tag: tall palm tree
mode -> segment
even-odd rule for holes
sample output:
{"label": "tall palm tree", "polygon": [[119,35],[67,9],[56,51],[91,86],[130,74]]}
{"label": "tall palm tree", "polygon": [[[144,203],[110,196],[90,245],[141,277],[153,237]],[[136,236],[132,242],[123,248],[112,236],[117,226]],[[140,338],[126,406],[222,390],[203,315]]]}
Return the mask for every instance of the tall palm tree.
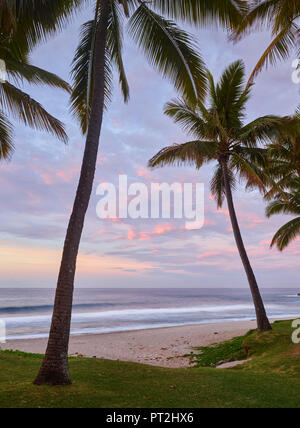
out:
{"label": "tall palm tree", "polygon": [[93,186],[104,109],[111,90],[111,66],[116,64],[119,74],[120,82],[125,101],[129,99],[129,89],[122,58],[122,29],[124,20],[129,17],[129,32],[154,66],[160,71],[163,76],[168,77],[181,94],[192,102],[196,102],[197,98],[203,99],[206,86],[206,79],[202,60],[194,49],[194,43],[190,36],[180,29],[171,19],[180,19],[196,23],[217,20],[228,27],[236,25],[241,17],[239,7],[244,5],[244,0],[211,0],[154,0],[150,3],[137,0],[95,0],[95,10],[94,19],[83,25],[81,41],[75,56],[73,69],[74,85],[72,100],[72,108],[75,115],[79,117],[83,132],[87,134],[80,179],[65,242],[57,287],[52,321],[48,345],[43,363],[35,383],[40,384],[71,384],[68,363],[68,349],[76,263],[85,217]]}
{"label": "tall palm tree", "polygon": [[26,93],[20,89],[20,85],[25,81],[31,84],[40,84],[60,88],[70,92],[70,86],[56,75],[34,66],[30,62],[27,54],[17,48],[17,42],[15,37],[5,38],[1,33],[0,40],[0,57],[5,64],[6,72],[5,80],[0,82],[0,160],[11,157],[13,149],[13,127],[9,119],[10,116],[35,129],[49,132],[53,134],[63,141],[67,142],[67,136],[63,124],[44,109],[42,105],[32,98]]}
{"label": "tall palm tree", "polygon": [[232,192],[234,188],[238,177],[246,182],[247,187],[257,186],[264,190],[264,179],[255,163],[262,157],[260,142],[267,142],[285,128],[287,132],[294,119],[271,116],[261,117],[246,125],[244,124],[246,104],[250,96],[251,86],[245,91],[245,69],[242,60],[232,64],[223,74],[219,84],[215,85],[213,77],[210,72],[207,72],[209,83],[209,101],[207,107],[200,99],[196,106],[192,106],[185,101],[179,99],[166,104],[165,113],[177,123],[183,126],[184,130],[196,139],[181,145],[173,145],[162,150],[150,160],[149,166],[153,168],[159,166],[189,164],[196,165],[198,170],[206,163],[215,162],[216,168],[211,183],[211,190],[216,199],[218,207],[222,207],[225,198],[226,198],[235,239],[249,283],[253,298],[257,317],[258,328],[261,333],[271,329],[257,282],[248,257],[242,238],[234,205]]}
{"label": "tall palm tree", "polygon": [[237,31],[234,32],[233,39],[237,40],[246,34],[251,32],[253,28],[260,29],[266,27],[272,31],[273,39],[271,43],[265,50],[250,76],[248,84],[250,84],[254,79],[262,70],[262,69],[270,64],[273,65],[279,60],[283,60],[287,59],[294,49],[299,50],[300,43],[298,19],[300,16],[300,0],[250,0],[248,10]]}

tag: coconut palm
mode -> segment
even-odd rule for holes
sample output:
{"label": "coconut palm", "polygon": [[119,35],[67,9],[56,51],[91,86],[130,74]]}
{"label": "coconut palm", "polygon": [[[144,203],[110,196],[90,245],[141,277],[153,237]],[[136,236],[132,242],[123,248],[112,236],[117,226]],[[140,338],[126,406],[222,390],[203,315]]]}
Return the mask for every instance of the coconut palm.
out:
{"label": "coconut palm", "polygon": [[194,23],[219,22],[229,28],[237,24],[241,16],[240,8],[246,3],[242,0],[213,0],[209,2],[205,0],[154,0],[150,3],[137,0],[95,0],[95,8],[94,19],[83,25],[80,43],[75,56],[73,69],[74,85],[72,99],[72,110],[80,120],[82,129],[86,136],[86,143],[79,184],[67,232],[58,281],[49,340],[45,357],[35,384],[71,384],[68,366],[68,350],[76,263],[86,212],[88,207],[94,179],[104,109],[111,93],[111,68],[114,64],[118,70],[121,87],[126,102],[129,97],[129,89],[122,58],[122,28],[125,19],[129,19],[129,32],[151,62],[161,73],[165,77],[169,78],[174,85],[191,103],[196,102],[197,98],[203,99],[206,87],[206,79],[202,60],[195,51],[192,38],[178,27],[172,19],[180,19]]}
{"label": "coconut palm", "polygon": [[222,207],[225,197],[227,200],[228,208],[236,242],[248,280],[254,301],[259,332],[264,332],[271,329],[257,282],[248,257],[242,238],[234,205],[232,191],[235,186],[238,177],[246,182],[247,187],[258,187],[264,190],[264,177],[255,163],[260,164],[264,158],[264,149],[260,147],[260,143],[269,141],[285,129],[287,133],[292,126],[296,127],[296,119],[271,116],[260,117],[248,124],[244,124],[246,104],[250,96],[251,86],[245,90],[245,71],[243,62],[239,61],[232,64],[223,74],[219,84],[215,85],[213,77],[210,72],[207,72],[209,83],[209,101],[207,107],[200,99],[195,107],[180,99],[172,101],[166,105],[165,113],[177,123],[181,125],[186,132],[196,139],[181,145],[173,145],[162,150],[150,160],[149,166],[153,168],[158,166],[187,164],[196,165],[197,170],[207,163],[215,163],[216,167],[211,183],[211,190],[216,199],[218,207]]}
{"label": "coconut palm", "polygon": [[271,29],[273,37],[271,44],[267,47],[253,71],[248,82],[250,83],[262,69],[270,64],[273,65],[279,60],[286,60],[295,49],[299,50],[299,30],[298,19],[300,16],[300,0],[250,0],[248,10],[238,29],[233,36],[234,39],[239,39],[244,35],[251,32],[253,28],[257,29],[266,28]]}
{"label": "coconut palm", "polygon": [[34,66],[30,63],[27,53],[22,52],[18,49],[15,37],[5,38],[1,34],[0,39],[0,57],[2,61],[2,66],[5,66],[5,75],[0,82],[0,160],[10,157],[13,151],[13,126],[9,119],[9,115],[22,122],[26,125],[38,130],[46,131],[53,134],[66,143],[67,137],[63,124],[44,109],[42,105],[32,98],[26,93],[19,88],[25,81],[35,85],[37,84],[46,85],[63,89],[70,92],[70,86],[56,75]]}

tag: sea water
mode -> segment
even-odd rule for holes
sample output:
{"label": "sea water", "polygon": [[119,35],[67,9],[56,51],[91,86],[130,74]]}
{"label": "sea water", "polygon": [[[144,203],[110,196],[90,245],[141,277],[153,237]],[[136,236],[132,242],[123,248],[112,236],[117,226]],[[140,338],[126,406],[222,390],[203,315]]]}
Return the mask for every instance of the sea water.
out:
{"label": "sea water", "polygon": [[[165,289],[79,289],[75,290],[71,334],[75,335],[94,334],[176,326],[209,323],[219,323],[232,321],[255,320],[255,313],[250,292],[246,289]],[[55,291],[51,289],[0,289],[0,319],[6,324],[7,340],[11,340],[48,337]],[[297,296],[299,289],[264,289],[262,292],[269,318],[300,318],[300,297]]]}

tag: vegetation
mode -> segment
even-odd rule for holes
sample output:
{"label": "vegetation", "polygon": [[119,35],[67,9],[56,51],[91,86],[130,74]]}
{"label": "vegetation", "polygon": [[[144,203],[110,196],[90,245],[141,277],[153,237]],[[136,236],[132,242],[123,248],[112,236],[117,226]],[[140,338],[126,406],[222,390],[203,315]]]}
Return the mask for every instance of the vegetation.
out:
{"label": "vegetation", "polygon": [[276,214],[286,214],[295,215],[298,216],[289,221],[278,230],[274,236],[271,245],[272,247],[276,245],[279,250],[282,251],[290,245],[300,234],[300,179],[298,178],[289,183],[289,191],[280,190],[274,196],[274,200],[268,204],[266,211],[267,216],[270,217]]}
{"label": "vegetation", "polygon": [[1,33],[0,38],[0,58],[5,64],[6,71],[5,80],[0,83],[0,160],[9,158],[13,151],[14,146],[13,141],[13,126],[9,119],[10,116],[17,120],[34,129],[45,131],[54,135],[64,142],[68,139],[63,124],[44,109],[42,105],[32,98],[20,88],[24,81],[34,85],[46,85],[62,89],[66,91],[70,92],[70,86],[63,80],[54,74],[41,69],[32,65],[28,58],[29,51],[24,51],[16,47],[16,41],[14,37],[10,38],[5,38]]}
{"label": "vegetation", "polygon": [[163,149],[150,160],[149,164],[152,168],[160,166],[189,164],[195,165],[198,170],[206,163],[215,163],[215,172],[211,182],[211,191],[216,200],[218,207],[222,207],[225,198],[226,198],[235,239],[245,270],[253,297],[257,317],[258,327],[261,332],[269,330],[270,326],[259,289],[242,239],[233,201],[232,191],[235,187],[237,177],[246,182],[247,187],[258,187],[264,191],[264,182],[256,164],[264,152],[260,145],[280,136],[296,135],[300,130],[300,122],[297,116],[293,117],[286,117],[266,116],[258,118],[249,124],[245,124],[246,105],[251,93],[251,85],[245,89],[245,71],[243,62],[238,61],[225,70],[217,86],[210,72],[207,73],[209,84],[208,107],[199,99],[195,107],[184,100],[174,100],[166,105],[165,114],[182,126],[185,131],[195,139],[184,144],[174,145]]}
{"label": "vegetation", "polygon": [[277,231],[271,243],[271,247],[276,246],[282,252],[300,233],[300,151],[299,134],[293,137],[287,138],[283,136],[279,135],[272,144],[268,144],[262,157],[261,173],[265,176],[264,180],[268,189],[265,194],[265,199],[269,202],[266,211],[268,217],[278,214],[291,215],[296,215],[297,217],[288,222]]}
{"label": "vegetation", "polygon": [[[216,408],[300,408],[300,364],[299,359],[300,345],[293,345],[291,341],[291,321],[273,324],[273,331],[261,335],[255,331],[245,337],[243,345],[249,347],[249,353],[253,359],[244,365],[231,370],[218,370],[210,368],[168,369],[124,362],[92,359],[74,358],[70,359],[70,368],[74,384],[67,387],[32,386],[32,378],[41,363],[41,356],[8,352],[0,352],[0,367],[2,375],[0,381],[0,407],[43,408],[81,408],[85,407],[110,408]],[[223,358],[230,354],[223,353]]]}
{"label": "vegetation", "polygon": [[[258,1],[230,0],[154,0],[150,2],[135,0],[94,0],[94,18],[83,25],[80,42],[73,63],[72,111],[79,120],[86,142],[80,178],[63,250],[49,342],[45,357],[15,353],[0,353],[0,363],[4,376],[0,383],[0,406],[81,406],[146,406],[179,407],[286,406],[299,404],[299,385],[292,375],[299,372],[296,360],[298,349],[288,342],[287,324],[275,324],[275,333],[271,328],[254,274],[241,235],[232,196],[237,177],[244,181],[247,187],[258,187],[264,192],[268,186],[266,197],[270,203],[267,209],[267,216],[280,213],[300,215],[299,116],[285,117],[265,116],[245,125],[245,107],[250,95],[253,78],[268,64],[287,57],[293,48],[298,47],[300,1],[279,0]],[[254,361],[237,371],[217,373],[211,370],[169,370],[117,362],[71,359],[71,370],[76,383],[64,391],[62,399],[59,388],[43,387],[35,390],[28,379],[41,366],[35,385],[71,385],[68,358],[68,347],[77,256],[93,184],[104,110],[111,98],[113,66],[117,69],[125,103],[129,100],[129,88],[122,56],[124,24],[127,20],[130,34],[154,67],[172,82],[182,98],[166,105],[166,113],[197,139],[185,144],[166,147],[149,162],[151,167],[183,163],[194,164],[199,169],[204,163],[215,162],[216,168],[211,184],[211,189],[219,207],[227,200],[234,235],[250,286],[256,311],[259,332],[269,332],[261,336],[253,333],[218,346],[198,349],[202,352],[196,359],[197,366],[209,366],[221,359],[234,359],[254,355]],[[86,1],[82,0],[4,1],[0,5],[0,58],[6,62],[8,80],[0,83],[0,160],[9,158],[13,149],[13,127],[9,119],[10,115],[32,128],[52,133],[63,141],[67,140],[63,124],[19,88],[24,81],[34,84],[48,85],[70,91],[69,85],[57,76],[33,66],[28,59],[32,48],[60,29]],[[240,61],[233,64],[225,71],[218,86],[205,67],[193,38],[175,24],[177,20],[199,25],[217,23],[232,31],[237,39],[255,27],[267,26],[272,29],[274,40],[264,53],[246,85],[244,65]],[[300,233],[300,218],[296,217],[279,230],[271,243],[282,250]],[[272,141],[265,151],[260,144]],[[209,103],[204,105],[208,86]],[[128,385],[136,388],[128,393]]]}
{"label": "vegetation", "polygon": [[12,154],[14,148],[13,139],[13,126],[9,119],[10,116],[37,130],[42,130],[53,134],[63,141],[68,141],[63,124],[44,109],[42,105],[21,90],[21,85],[25,82],[35,85],[46,85],[59,88],[70,92],[71,88],[67,83],[54,74],[34,66],[30,63],[29,54],[36,44],[62,27],[67,20],[83,0],[46,0],[39,2],[31,0],[25,2],[13,1],[2,1],[0,5],[0,58],[6,65],[6,81],[0,83],[0,160],[9,158]]}
{"label": "vegetation", "polygon": [[293,51],[299,51],[299,30],[298,19],[300,15],[300,0],[263,0],[259,1],[251,0],[247,2],[248,4],[248,10],[244,17],[238,30],[232,38],[238,39],[256,29],[260,29],[264,28],[271,29],[274,38],[271,43],[264,52],[252,73],[248,83],[249,85],[261,71],[270,64],[273,65],[279,60],[286,60]]}
{"label": "vegetation", "polygon": [[198,347],[194,349],[201,352],[199,354],[195,353],[189,355],[193,362],[197,367],[208,367],[217,366],[219,363],[224,362],[245,360],[248,356],[248,350],[244,346],[244,342],[247,336],[240,336],[242,337],[237,337],[229,341],[214,346],[202,347]]}
{"label": "vegetation", "polygon": [[234,370],[249,370],[258,373],[269,373],[286,374],[288,376],[298,375],[300,371],[300,366],[298,360],[300,349],[300,345],[293,343],[291,338],[293,331],[291,327],[293,321],[276,321],[272,326],[274,331],[265,333],[261,335],[255,330],[250,331],[244,336],[235,338],[229,341],[209,347],[200,347],[195,349],[202,351],[198,354],[197,353],[190,355],[196,367],[209,367],[217,364],[221,361],[225,361],[231,359],[235,361],[240,360],[251,359],[242,366],[237,366]]}

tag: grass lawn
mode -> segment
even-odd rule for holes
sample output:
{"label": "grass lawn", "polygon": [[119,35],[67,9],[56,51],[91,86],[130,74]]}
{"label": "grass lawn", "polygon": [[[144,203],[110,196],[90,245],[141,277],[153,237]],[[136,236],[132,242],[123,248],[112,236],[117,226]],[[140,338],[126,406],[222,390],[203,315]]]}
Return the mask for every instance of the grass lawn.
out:
{"label": "grass lawn", "polygon": [[[72,358],[70,363],[73,385],[68,387],[38,387],[31,385],[41,363],[41,357],[36,355],[7,352],[0,352],[0,407],[43,407],[112,407],[157,408],[171,407],[192,408],[215,407],[300,407],[300,345],[294,345],[291,340],[291,322],[275,322],[273,331],[260,336],[255,332],[251,332],[243,338],[229,342],[219,347],[204,349],[203,353],[205,361],[201,363],[201,357],[197,357],[198,366],[187,369],[167,369],[131,363],[92,359]],[[202,366],[212,364],[217,359],[240,356],[245,351],[253,360],[232,370],[219,370]]]}

